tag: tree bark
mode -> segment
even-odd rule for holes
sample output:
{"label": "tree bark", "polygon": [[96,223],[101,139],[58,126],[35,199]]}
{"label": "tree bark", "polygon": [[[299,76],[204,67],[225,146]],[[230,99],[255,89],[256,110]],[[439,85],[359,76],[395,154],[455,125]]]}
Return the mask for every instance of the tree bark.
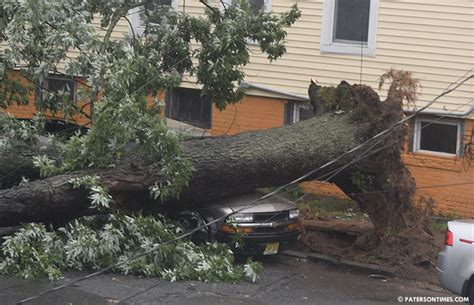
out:
{"label": "tree bark", "polygon": [[[236,136],[192,139],[182,142],[181,146],[184,154],[192,163],[194,170],[189,186],[182,191],[179,200],[171,200],[163,204],[177,204],[188,206],[203,204],[218,199],[248,192],[260,187],[281,185],[302,175],[310,169],[320,166],[355,146],[366,137],[370,128],[370,124],[352,125],[349,116],[325,115],[293,125],[261,131],[243,133]],[[68,182],[71,178],[88,174],[99,175],[103,183],[109,188],[117,206],[132,210],[146,210],[163,203],[150,201],[148,188],[161,178],[158,163],[146,161],[139,156],[129,156],[117,168],[87,171],[61,175],[29,182],[26,186],[12,188],[0,191],[0,226],[11,226],[20,223],[35,221],[50,222],[65,221],[90,212],[90,203],[85,190],[74,190]],[[342,160],[335,166],[344,164]]]}
{"label": "tree bark", "polygon": [[[400,98],[392,97],[382,103],[371,87],[347,84],[343,81],[338,87],[325,92],[333,101],[329,103],[319,96],[317,102],[323,102],[325,109],[330,112],[299,123],[269,130],[242,133],[234,136],[190,139],[180,143],[184,156],[190,160],[194,169],[189,185],[182,190],[179,198],[162,203],[149,200],[149,187],[165,178],[160,175],[160,160],[148,160],[139,155],[129,155],[114,168],[90,170],[66,174],[33,181],[22,187],[14,187],[0,191],[0,227],[8,227],[27,222],[49,222],[61,224],[75,217],[96,212],[89,208],[90,204],[85,189],[74,190],[68,180],[88,174],[100,176],[101,180],[109,189],[115,201],[115,207],[120,210],[149,212],[165,205],[179,205],[187,207],[209,203],[219,199],[252,191],[257,188],[283,185],[336,158],[358,145],[377,132],[398,121],[403,115]],[[412,203],[415,185],[410,173],[401,160],[401,155],[406,129],[400,128],[378,144],[387,147],[367,159],[346,168],[330,180],[356,201],[370,216],[379,235],[383,235],[387,228],[398,231],[426,223]],[[341,159],[330,167],[305,180],[316,179],[333,169],[343,165],[360,155],[359,151]],[[27,169],[30,165],[27,152],[21,160]],[[0,164],[9,164],[8,159],[3,159]],[[333,114],[336,109],[346,114]]]}
{"label": "tree bark", "polygon": [[1,156],[0,161],[0,189],[6,189],[18,184],[21,180],[22,176],[29,179],[37,179],[40,177],[39,172],[33,165],[33,156],[38,155],[40,151],[30,146],[22,144],[24,145],[16,145]]}
{"label": "tree bark", "polygon": [[47,142],[47,137],[39,136],[37,145],[28,145],[20,143],[13,145],[13,147],[0,154],[0,189],[6,189],[19,184],[23,178],[30,180],[35,180],[40,178],[40,172],[33,164],[33,157],[44,154],[54,160],[59,161],[57,150]]}

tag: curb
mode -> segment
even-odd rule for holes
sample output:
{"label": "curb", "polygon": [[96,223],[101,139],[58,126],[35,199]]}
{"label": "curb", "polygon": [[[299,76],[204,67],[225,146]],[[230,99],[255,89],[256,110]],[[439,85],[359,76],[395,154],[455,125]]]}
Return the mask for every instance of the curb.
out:
{"label": "curb", "polygon": [[395,275],[393,271],[382,268],[380,266],[373,264],[362,263],[353,261],[335,259],[325,255],[314,253],[305,253],[297,251],[291,250],[287,250],[280,252],[283,255],[295,258],[306,259],[315,262],[319,262],[321,261],[333,265],[345,267],[355,270],[362,271],[374,274],[387,276],[390,277],[394,277]]}

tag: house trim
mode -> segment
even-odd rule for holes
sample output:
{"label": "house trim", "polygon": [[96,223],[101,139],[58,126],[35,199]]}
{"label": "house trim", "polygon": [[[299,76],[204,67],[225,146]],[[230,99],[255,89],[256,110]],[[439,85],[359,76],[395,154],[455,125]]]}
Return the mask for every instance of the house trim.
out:
{"label": "house trim", "polygon": [[240,84],[240,88],[245,90],[246,95],[254,95],[268,97],[296,100],[299,101],[306,102],[310,101],[308,97],[289,92],[284,91],[263,85],[249,82],[243,80]]}
{"label": "house trim", "polygon": [[[132,33],[139,36],[143,35],[143,34],[145,30],[145,26],[142,25],[141,18],[141,11],[143,8],[141,5],[140,7],[136,7],[129,11],[127,16],[130,22],[129,27],[129,35],[132,35]],[[178,0],[171,0],[171,7],[175,10],[179,9],[178,8]],[[133,28],[133,33],[132,31]]]}
{"label": "house trim", "polygon": [[456,146],[456,154],[449,153],[426,150],[420,149],[421,135],[421,122],[435,123],[432,118],[424,118],[416,117],[414,126],[413,131],[413,153],[421,153],[434,156],[447,157],[454,157],[462,155],[461,148],[461,142],[462,138],[461,135],[464,131],[462,129],[464,125],[460,120],[447,119],[436,121],[436,124],[441,124],[455,126],[457,127]]}
{"label": "house trim", "polygon": [[[73,104],[77,103],[77,83],[75,79],[66,76],[55,74],[49,74],[45,80],[45,85],[47,86],[43,89],[47,91],[48,91],[52,90],[49,88],[49,80],[55,80],[71,82],[72,84],[72,88],[70,88],[70,93],[72,100]],[[35,92],[35,100],[42,98],[41,96],[42,92],[42,88],[36,87]]]}
{"label": "house trim", "polygon": [[333,41],[334,33],[334,28],[336,0],[324,0],[323,5],[323,12],[321,30],[321,34],[320,49],[321,53],[334,53],[354,55],[375,56],[376,48],[377,27],[379,6],[379,0],[370,0],[369,26],[368,29],[368,39],[367,44],[348,42],[337,42]]}

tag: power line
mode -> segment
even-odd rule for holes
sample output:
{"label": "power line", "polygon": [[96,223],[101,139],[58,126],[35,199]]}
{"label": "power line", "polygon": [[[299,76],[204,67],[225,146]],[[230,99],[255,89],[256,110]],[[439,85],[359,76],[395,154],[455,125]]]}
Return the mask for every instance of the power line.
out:
{"label": "power line", "polygon": [[[356,157],[351,161],[344,165],[325,174],[318,178],[313,180],[325,179],[321,181],[328,181],[339,173],[346,168],[355,163],[365,159],[394,144],[398,143],[401,139],[397,139],[391,142],[384,145],[376,150],[370,151],[372,149],[379,143],[389,136],[389,132],[380,139],[373,144],[370,148],[366,150]],[[464,75],[454,82],[447,86],[445,90],[442,94],[446,92],[454,90],[471,78],[474,77],[474,75],[467,77],[467,76],[474,68],[470,68]],[[415,126],[414,132],[417,132],[422,129],[427,127],[457,111],[459,109],[471,103],[471,100],[465,103],[460,105],[456,108],[445,114],[432,120],[427,124],[423,125],[417,130]],[[305,193],[294,202],[301,200],[309,194]],[[283,193],[287,193],[299,187],[295,186],[287,190]],[[452,85],[456,85],[452,88],[451,87]],[[423,108],[418,111],[421,111],[425,108]]]}
{"label": "power line", "polygon": [[[221,221],[234,214],[247,210],[251,206],[258,202],[275,195],[287,187],[297,183],[312,175],[318,171],[324,169],[340,160],[344,157],[360,149],[372,141],[381,137],[395,130],[395,127],[400,125],[407,121],[407,118],[406,118],[401,120],[397,123],[360,144],[332,160],[317,168],[310,171],[296,179],[284,185],[279,187],[273,191],[258,198],[252,201],[246,206],[241,207],[233,212],[203,224],[188,232],[177,237],[162,243],[146,251],[137,254],[125,260],[109,266],[98,271],[87,275],[70,282],[39,293],[31,297],[19,301],[15,304],[21,304],[38,298],[45,295],[96,276],[131,261],[149,254],[155,251],[164,245],[166,245],[190,236],[199,231]],[[472,75],[462,81],[456,86],[444,92],[432,101],[431,104],[441,97],[455,90],[469,79],[474,77],[474,75]],[[428,107],[425,106],[410,116],[408,118],[411,118]]]}
{"label": "power line", "polygon": [[[381,147],[375,150],[371,151],[365,150],[369,153],[364,156],[363,153],[348,163],[334,170],[327,173],[326,176],[331,176],[328,178],[326,178],[322,181],[328,181],[339,173],[346,168],[355,163],[365,159],[381,151],[386,148],[388,148],[395,144],[399,142],[400,138],[393,141],[388,143],[387,143]],[[449,113],[445,114],[444,115],[430,121],[426,124],[420,126],[420,128],[415,127],[413,131],[415,133],[439,121],[453,113],[460,108],[471,103],[471,101],[465,103],[460,105]],[[284,192],[285,194],[295,189],[299,186],[296,186]],[[373,146],[377,145],[380,141],[373,145]],[[304,198],[307,194],[301,196]]]}

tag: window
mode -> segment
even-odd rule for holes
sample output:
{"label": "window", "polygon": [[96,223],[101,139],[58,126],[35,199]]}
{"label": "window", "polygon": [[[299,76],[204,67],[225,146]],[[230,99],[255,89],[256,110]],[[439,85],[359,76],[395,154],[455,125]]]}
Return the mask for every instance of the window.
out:
{"label": "window", "polygon": [[[158,5],[152,2],[146,2],[144,6],[145,11],[145,15],[147,16],[150,23],[155,24],[160,24],[162,20],[162,17],[158,15],[153,15],[153,12],[158,9]],[[173,6],[172,0],[160,0],[160,5],[165,6],[173,7],[172,4]]]}
{"label": "window", "polygon": [[201,96],[201,90],[182,88],[177,88],[167,93],[166,98],[165,115],[169,118],[180,121],[202,128],[211,128],[211,102],[210,98]]}
{"label": "window", "polygon": [[[145,6],[135,8],[129,11],[128,18],[130,21],[132,27],[129,31],[131,35],[133,28],[133,33],[136,35],[143,35],[145,28],[144,23],[142,20],[141,15],[144,14],[149,17],[150,22],[153,24],[161,24],[161,16],[153,16],[151,12],[155,10],[158,5],[153,2],[148,2],[143,5]],[[160,0],[160,5],[165,6],[169,6],[174,9],[177,9],[178,4],[177,0]]]}
{"label": "window", "polygon": [[[260,11],[269,12],[271,11],[271,0],[248,0],[249,2],[250,8],[252,12],[254,15],[258,15]],[[220,7],[226,7],[234,5],[236,5],[234,1],[232,0],[222,0],[222,6]],[[257,40],[247,39],[247,44],[256,46],[260,44],[258,42]]]}
{"label": "window", "polygon": [[379,0],[324,0],[320,50],[323,52],[349,54],[375,56],[376,32]]}
{"label": "window", "polygon": [[271,1],[269,0],[249,0],[249,3],[252,11],[254,15],[258,15],[260,11],[262,11],[269,12],[271,8]]}
{"label": "window", "polygon": [[76,96],[76,82],[72,79],[59,76],[49,76],[43,83],[43,90],[37,90],[37,101],[47,99],[49,94],[51,93],[55,95],[58,100],[63,94],[68,95],[68,99],[72,102],[75,102]]}
{"label": "window", "polygon": [[416,151],[431,153],[443,155],[458,155],[460,151],[461,125],[459,121],[442,120],[433,122],[432,120],[422,119],[418,119],[415,121],[414,140],[413,150]]}
{"label": "window", "polygon": [[[271,8],[271,0],[248,0],[250,5],[251,11],[252,11],[254,15],[256,15],[262,10],[265,12],[270,12]],[[235,3],[231,0],[225,0],[221,3],[225,6],[229,6],[234,4]]]}
{"label": "window", "polygon": [[288,101],[285,106],[285,124],[290,124],[305,120],[306,120],[315,116],[314,112],[310,105],[306,103],[299,101]]}

